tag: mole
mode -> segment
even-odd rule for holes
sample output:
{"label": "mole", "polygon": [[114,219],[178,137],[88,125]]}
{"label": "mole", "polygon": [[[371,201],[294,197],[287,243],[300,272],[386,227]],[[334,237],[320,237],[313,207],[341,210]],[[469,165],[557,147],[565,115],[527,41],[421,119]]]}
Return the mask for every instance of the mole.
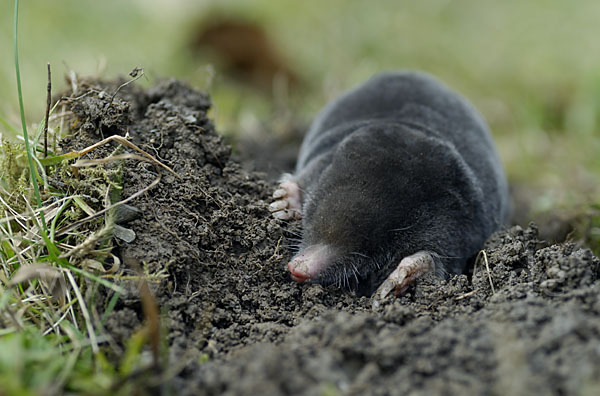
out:
{"label": "mole", "polygon": [[378,298],[402,294],[423,275],[430,272],[441,278],[463,273],[489,236],[508,222],[510,205],[508,187],[500,158],[488,127],[480,114],[466,99],[429,74],[415,71],[392,71],[378,74],[327,105],[316,118],[303,140],[294,174],[284,175],[269,207],[274,217],[284,220],[302,220],[302,233],[297,252],[287,266],[293,281],[332,284]]}

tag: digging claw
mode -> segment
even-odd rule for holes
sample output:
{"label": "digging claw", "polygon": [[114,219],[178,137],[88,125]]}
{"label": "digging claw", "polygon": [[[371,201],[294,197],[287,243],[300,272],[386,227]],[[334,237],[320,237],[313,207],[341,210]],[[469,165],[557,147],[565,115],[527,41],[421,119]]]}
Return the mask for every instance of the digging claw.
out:
{"label": "digging claw", "polygon": [[280,220],[289,220],[295,218],[299,218],[295,212],[290,210],[284,209],[286,210],[281,210],[274,212],[272,212],[273,217]]}
{"label": "digging claw", "polygon": [[405,293],[412,284],[421,276],[433,270],[434,266],[432,255],[427,252],[421,251],[402,259],[397,267],[380,286],[375,293],[373,303],[374,308],[393,291],[395,296]]}
{"label": "digging claw", "polygon": [[379,288],[377,293],[380,300],[381,300],[388,296],[391,291],[395,288],[395,286],[391,280],[387,279],[386,280]]}
{"label": "digging claw", "polygon": [[280,211],[287,208],[288,206],[288,202],[284,200],[278,200],[276,201],[275,201],[269,205],[269,209],[271,212],[275,212]]}
{"label": "digging claw", "polygon": [[394,296],[398,296],[403,294],[408,289],[411,284],[410,280],[405,279],[397,281],[396,280],[388,279],[380,286],[378,293],[381,300],[388,296],[393,290]]}
{"label": "digging claw", "polygon": [[301,219],[301,193],[298,184],[290,179],[289,179],[282,182],[277,190],[274,191],[273,198],[276,200],[269,205],[269,210],[275,218],[282,220]]}
{"label": "digging claw", "polygon": [[277,199],[279,198],[283,198],[287,195],[287,191],[285,189],[281,188],[280,188],[276,190],[275,190],[273,194],[273,198]]}

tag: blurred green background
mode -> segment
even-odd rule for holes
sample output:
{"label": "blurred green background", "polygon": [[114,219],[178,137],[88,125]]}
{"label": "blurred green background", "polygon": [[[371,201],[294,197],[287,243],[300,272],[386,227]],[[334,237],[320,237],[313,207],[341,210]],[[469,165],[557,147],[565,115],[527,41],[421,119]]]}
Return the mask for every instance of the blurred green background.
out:
{"label": "blurred green background", "polygon": [[[383,69],[412,68],[429,71],[469,98],[490,122],[511,182],[535,212],[553,208],[584,209],[600,202],[598,183],[600,171],[600,2],[592,0],[572,2],[557,0],[524,1],[438,0],[416,1],[383,0],[375,2],[348,0],[313,1],[271,0],[244,1],[140,0],[135,1],[30,0],[21,2],[19,35],[21,68],[27,117],[32,123],[42,119],[45,105],[46,63],[52,64],[55,92],[65,85],[63,75],[71,69],[84,76],[100,74],[109,78],[127,74],[134,66],[146,69],[146,85],[162,77],[177,77],[212,93],[217,131],[236,135],[261,126],[277,134],[276,119],[282,107],[303,125],[333,96]],[[189,47],[196,31],[220,19],[238,19],[261,27],[289,68],[298,76],[300,84],[278,93],[256,89],[228,76],[210,51],[198,54]],[[13,1],[3,0],[0,18],[0,115],[18,125],[12,44]]]}

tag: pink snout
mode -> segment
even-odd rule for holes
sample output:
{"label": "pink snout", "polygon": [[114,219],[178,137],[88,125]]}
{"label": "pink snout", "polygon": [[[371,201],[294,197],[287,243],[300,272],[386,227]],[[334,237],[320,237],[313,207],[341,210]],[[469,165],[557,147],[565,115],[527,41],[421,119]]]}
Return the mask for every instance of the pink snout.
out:
{"label": "pink snout", "polygon": [[292,280],[299,282],[303,282],[316,277],[332,262],[334,257],[333,250],[330,246],[323,244],[318,244],[316,245],[312,245],[301,251],[288,263],[288,269],[290,272]]}
{"label": "pink snout", "polygon": [[290,272],[292,280],[296,281],[297,282],[303,282],[310,278],[310,275],[300,270],[297,265],[294,261],[290,261],[288,264],[288,269]]}

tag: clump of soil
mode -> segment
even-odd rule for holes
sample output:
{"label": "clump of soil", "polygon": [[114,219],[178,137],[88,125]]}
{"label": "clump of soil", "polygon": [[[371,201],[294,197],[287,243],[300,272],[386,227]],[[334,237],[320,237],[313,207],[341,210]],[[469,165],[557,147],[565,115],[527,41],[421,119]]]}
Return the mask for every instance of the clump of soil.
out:
{"label": "clump of soil", "polygon": [[[122,258],[125,273],[143,266],[151,276],[151,287],[163,315],[169,352],[169,368],[176,373],[166,385],[177,394],[199,395],[294,394],[531,394],[597,394],[600,390],[600,260],[589,251],[569,244],[547,246],[539,240],[536,226],[516,227],[495,234],[485,246],[486,260],[480,260],[471,276],[463,275],[446,282],[428,276],[400,298],[389,298],[374,307],[371,300],[336,288],[293,283],[285,269],[300,224],[286,224],[273,219],[266,208],[275,185],[264,180],[263,174],[246,171],[230,157],[230,150],[207,117],[209,97],[171,79],[147,90],[128,85],[109,103],[118,83],[88,82],[80,87],[89,94],[68,103],[78,122],[69,147],[80,147],[111,134],[130,134],[136,144],[176,171],[181,178],[165,173],[158,185],[132,202],[141,215],[123,225],[135,232],[135,239],[128,243],[118,240],[115,252]],[[105,327],[118,344],[123,344],[143,323],[143,314],[136,290],[120,300]],[[155,181],[158,171],[150,164],[126,160],[123,171],[124,198]]]}

